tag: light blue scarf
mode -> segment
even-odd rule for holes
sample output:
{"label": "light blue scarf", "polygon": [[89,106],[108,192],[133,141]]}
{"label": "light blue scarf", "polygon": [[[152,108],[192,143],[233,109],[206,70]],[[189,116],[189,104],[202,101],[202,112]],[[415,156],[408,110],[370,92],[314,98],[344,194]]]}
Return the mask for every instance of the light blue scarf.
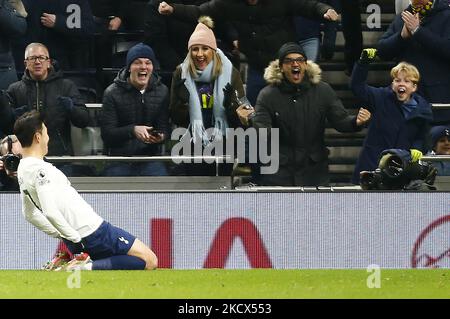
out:
{"label": "light blue scarf", "polygon": [[201,140],[204,146],[214,141],[220,141],[226,133],[228,126],[225,109],[223,105],[224,94],[223,89],[227,83],[231,83],[232,64],[228,58],[223,53],[219,48],[217,52],[222,62],[222,72],[214,82],[213,95],[214,100],[213,107],[214,130],[212,136],[209,138],[204,127],[202,115],[202,110],[195,82],[201,82],[210,83],[212,80],[212,73],[215,62],[213,59],[204,70],[198,72],[199,76],[193,80],[189,71],[189,60],[187,56],[181,67],[182,68],[181,79],[185,79],[184,83],[189,93],[189,104],[190,126],[192,133],[192,139],[195,144]]}

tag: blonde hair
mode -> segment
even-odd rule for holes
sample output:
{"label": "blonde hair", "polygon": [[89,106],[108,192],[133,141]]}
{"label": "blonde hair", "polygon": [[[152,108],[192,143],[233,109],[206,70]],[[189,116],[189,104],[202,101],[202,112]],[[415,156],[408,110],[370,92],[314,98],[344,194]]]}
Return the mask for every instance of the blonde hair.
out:
{"label": "blonde hair", "polygon": [[[221,59],[216,50],[215,50],[210,49],[213,51],[213,56],[211,62],[213,62],[214,63],[212,75],[212,80],[215,80],[222,72],[222,67],[223,65]],[[196,67],[194,62],[192,58],[192,48],[189,48],[188,57],[189,68],[189,72],[192,78],[196,78],[198,76]]]}
{"label": "blonde hair", "polygon": [[392,79],[396,78],[400,72],[404,72],[406,76],[406,78],[410,79],[414,84],[418,84],[418,83],[420,79],[420,74],[417,68],[413,65],[406,62],[400,62],[399,64],[392,68],[390,74]]}

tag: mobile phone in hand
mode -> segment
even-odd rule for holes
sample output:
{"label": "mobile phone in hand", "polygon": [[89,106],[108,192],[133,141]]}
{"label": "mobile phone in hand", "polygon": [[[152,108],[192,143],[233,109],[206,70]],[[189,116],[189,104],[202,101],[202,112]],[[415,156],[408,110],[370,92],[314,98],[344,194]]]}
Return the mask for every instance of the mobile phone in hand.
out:
{"label": "mobile phone in hand", "polygon": [[148,133],[153,136],[157,137],[160,135],[158,134],[163,134],[164,132],[160,130],[156,129],[150,129],[152,130],[148,130]]}

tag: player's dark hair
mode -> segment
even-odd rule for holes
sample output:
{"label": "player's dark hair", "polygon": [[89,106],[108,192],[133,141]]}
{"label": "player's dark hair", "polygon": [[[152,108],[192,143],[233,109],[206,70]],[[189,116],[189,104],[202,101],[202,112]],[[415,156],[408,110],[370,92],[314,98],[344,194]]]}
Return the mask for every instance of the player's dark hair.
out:
{"label": "player's dark hair", "polygon": [[37,110],[33,110],[22,115],[17,119],[14,125],[14,133],[20,142],[23,147],[29,147],[32,145],[34,136],[36,132],[42,132],[42,125],[44,122],[41,115]]}

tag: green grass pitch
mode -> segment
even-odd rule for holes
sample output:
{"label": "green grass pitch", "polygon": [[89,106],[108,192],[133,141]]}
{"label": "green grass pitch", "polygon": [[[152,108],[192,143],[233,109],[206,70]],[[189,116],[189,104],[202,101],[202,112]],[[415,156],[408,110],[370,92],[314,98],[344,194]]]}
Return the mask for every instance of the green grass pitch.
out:
{"label": "green grass pitch", "polygon": [[146,298],[169,299],[258,299],[347,298],[437,298],[450,298],[450,271],[446,269],[415,269],[395,270],[381,269],[381,288],[367,288],[367,279],[370,274],[363,269],[357,270],[285,270],[263,269],[235,270],[214,269],[186,270],[159,269],[154,271],[87,271],[75,273],[23,270],[0,270],[0,298],[83,298],[131,298],[135,299]]}

